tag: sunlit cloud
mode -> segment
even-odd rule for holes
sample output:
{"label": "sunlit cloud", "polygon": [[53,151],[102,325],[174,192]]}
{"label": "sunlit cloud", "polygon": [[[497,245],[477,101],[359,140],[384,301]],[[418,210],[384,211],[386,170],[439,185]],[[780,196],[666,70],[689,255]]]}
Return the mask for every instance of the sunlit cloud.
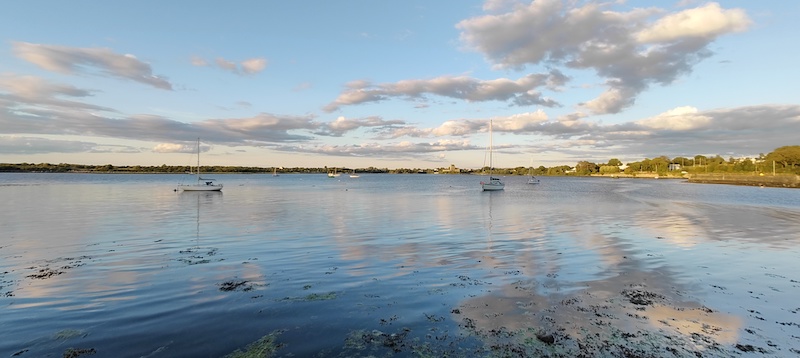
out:
{"label": "sunlit cloud", "polygon": [[536,89],[546,86],[554,87],[563,85],[567,79],[565,75],[555,70],[545,74],[531,74],[515,80],[504,78],[489,80],[481,80],[465,76],[444,76],[423,80],[405,80],[393,83],[372,84],[366,81],[349,82],[344,90],[337,99],[322,109],[327,112],[336,111],[343,106],[354,105],[372,102],[378,102],[394,98],[411,99],[424,99],[428,96],[433,95],[472,102],[497,101],[510,101],[511,105],[522,106],[539,105],[549,107],[556,107],[561,105],[555,101],[545,97]]}
{"label": "sunlit cloud", "polygon": [[320,134],[335,136],[341,136],[346,133],[352,131],[362,128],[387,128],[406,124],[406,122],[399,120],[385,120],[378,116],[374,116],[363,118],[348,118],[341,116],[333,121],[323,126],[323,130]]}
{"label": "sunlit cloud", "polygon": [[639,8],[624,12],[612,11],[613,3],[587,3],[575,6],[571,3],[557,0],[537,0],[525,5],[517,3],[510,7],[507,1],[491,1],[486,3],[487,10],[505,9],[503,13],[479,16],[461,21],[456,27],[461,31],[460,39],[469,49],[482,53],[489,62],[499,68],[521,69],[528,65],[543,64],[577,70],[591,70],[604,79],[607,90],[596,98],[587,100],[580,104],[586,110],[594,114],[618,113],[633,105],[637,96],[654,84],[670,84],[678,78],[691,72],[694,66],[713,54],[707,46],[721,36],[746,30],[752,24],[746,13],[739,9],[724,9],[715,3],[667,14],[665,10],[654,8]]}
{"label": "sunlit cloud", "polygon": [[264,58],[254,58],[246,59],[237,63],[237,62],[220,57],[215,58],[213,61],[210,61],[198,56],[192,56],[190,62],[193,66],[200,67],[208,67],[213,65],[219,68],[237,75],[253,75],[264,71],[268,65],[268,61]]}
{"label": "sunlit cloud", "polygon": [[161,89],[172,90],[172,84],[163,78],[153,75],[150,65],[139,60],[133,54],[118,54],[107,48],[77,48],[64,46],[37,44],[25,42],[12,42],[13,51],[16,56],[49,71],[67,74],[89,74],[106,76],[129,80],[149,85]]}
{"label": "sunlit cloud", "polygon": [[703,115],[698,115],[698,109],[689,106],[676,108],[653,117],[636,122],[646,128],[656,129],[677,130],[682,131],[703,128],[707,128],[712,121],[710,117]]}
{"label": "sunlit cloud", "polygon": [[717,3],[710,3],[703,6],[668,15],[663,17],[651,25],[636,34],[636,40],[642,43],[668,42],[696,37],[701,38],[714,38],[724,34],[745,31],[752,23],[745,11],[738,9],[725,10]]}

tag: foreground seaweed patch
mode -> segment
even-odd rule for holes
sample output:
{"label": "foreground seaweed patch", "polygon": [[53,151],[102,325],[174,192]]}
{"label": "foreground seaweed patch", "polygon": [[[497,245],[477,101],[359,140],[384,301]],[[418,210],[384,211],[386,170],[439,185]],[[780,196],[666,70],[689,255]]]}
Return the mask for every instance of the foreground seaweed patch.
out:
{"label": "foreground seaweed patch", "polygon": [[283,330],[276,330],[262,337],[258,340],[247,345],[244,350],[237,350],[225,356],[225,358],[266,358],[271,357],[284,345],[276,342],[277,336],[284,332]]}
{"label": "foreground seaweed patch", "polygon": [[14,281],[5,279],[5,275],[9,273],[10,272],[6,271],[4,272],[0,272],[0,297],[13,297],[14,295],[13,291],[11,290],[7,291],[3,291],[7,284],[8,285],[14,283]]}
{"label": "foreground seaweed patch", "polygon": [[399,333],[386,333],[378,330],[374,330],[369,332],[361,330],[351,332],[345,340],[345,347],[358,350],[366,350],[374,353],[382,348],[388,349],[395,353],[401,352],[406,348],[410,346],[406,339],[411,329],[403,328]]}
{"label": "foreground seaweed patch", "polygon": [[[587,288],[567,294],[539,293],[543,285],[535,281],[518,281],[494,290],[489,294],[469,298],[451,311],[463,332],[476,337],[484,343],[484,349],[492,356],[576,357],[726,357],[750,350],[749,346],[739,344],[737,331],[743,322],[737,317],[713,310],[697,302],[688,301],[672,284],[650,279],[647,272],[632,272],[605,280],[584,283]],[[760,350],[754,346],[754,352],[773,353],[766,349]]]}
{"label": "foreground seaweed patch", "polygon": [[462,357],[491,356],[491,351],[473,336],[463,335],[455,335],[440,327],[432,327],[424,332],[415,332],[409,328],[405,327],[392,332],[376,330],[355,330],[350,332],[345,339],[345,344],[342,350],[335,357],[388,357],[401,356],[424,357]]}
{"label": "foreground seaweed patch", "polygon": [[337,298],[336,292],[330,292],[328,293],[314,293],[301,297],[285,297],[280,301],[319,301],[332,300]]}
{"label": "foreground seaweed patch", "polygon": [[[59,258],[45,261],[45,265],[32,267],[28,268],[37,271],[35,273],[27,275],[26,278],[42,279],[46,279],[63,274],[67,270],[85,265],[84,260],[92,259],[88,255],[75,258]],[[59,266],[55,268],[49,267],[52,265]]]}
{"label": "foreground seaweed patch", "polygon": [[218,284],[219,290],[224,292],[239,291],[247,292],[253,290],[257,287],[261,286],[261,287],[270,285],[267,283],[258,283],[246,280],[236,279],[232,279]]}
{"label": "foreground seaweed patch", "polygon": [[55,333],[53,336],[53,339],[58,340],[67,340],[75,338],[82,338],[88,336],[87,332],[83,330],[71,329],[65,329]]}
{"label": "foreground seaweed patch", "polygon": [[[184,257],[178,258],[177,261],[190,265],[206,264],[212,262],[212,260],[206,257],[215,256],[218,250],[217,248],[209,247],[204,248],[202,247],[192,247],[185,250],[178,251],[181,254],[186,256]],[[221,261],[224,259],[220,259],[217,261]]]}
{"label": "foreground seaweed patch", "polygon": [[69,348],[64,351],[63,355],[63,358],[76,358],[82,356],[89,355],[93,355],[97,353],[97,351],[93,348]]}
{"label": "foreground seaweed patch", "polygon": [[245,280],[230,280],[219,284],[219,290],[227,292],[239,290],[244,291],[250,291],[254,287]]}

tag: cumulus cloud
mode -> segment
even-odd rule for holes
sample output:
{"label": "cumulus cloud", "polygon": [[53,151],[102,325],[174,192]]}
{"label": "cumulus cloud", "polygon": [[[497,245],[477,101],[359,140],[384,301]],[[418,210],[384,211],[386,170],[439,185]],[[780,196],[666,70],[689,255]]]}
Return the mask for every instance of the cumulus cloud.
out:
{"label": "cumulus cloud", "polygon": [[89,74],[98,74],[138,82],[162,89],[172,90],[172,85],[164,78],[153,75],[150,65],[137,59],[133,54],[118,54],[107,48],[80,48],[52,45],[37,44],[25,42],[13,42],[13,51],[16,56],[49,71],[68,74],[84,73]]}
{"label": "cumulus cloud", "polygon": [[640,43],[663,42],[669,42],[693,37],[704,38],[712,38],[729,33],[745,31],[752,24],[745,11],[738,9],[724,10],[716,3],[710,3],[700,7],[665,16],[636,34],[636,38]]}
{"label": "cumulus cloud", "polygon": [[504,101],[509,100],[514,105],[520,106],[539,105],[550,107],[555,107],[561,105],[554,100],[543,97],[537,88],[544,86],[556,87],[562,85],[568,79],[561,71],[554,70],[546,74],[531,74],[515,80],[504,78],[489,80],[481,80],[465,76],[444,76],[423,80],[405,80],[393,83],[372,84],[366,81],[358,81],[349,83],[337,99],[323,108],[327,112],[332,112],[343,106],[382,101],[392,98],[424,99],[426,95],[434,95],[473,102],[494,101]]}
{"label": "cumulus cloud", "polygon": [[216,58],[212,62],[198,56],[194,56],[190,59],[190,63],[194,66],[201,67],[207,67],[212,65],[212,64],[221,69],[239,75],[253,75],[262,72],[268,65],[268,61],[264,58],[254,58],[246,59],[238,63],[221,57]]}
{"label": "cumulus cloud", "polygon": [[557,0],[537,0],[525,5],[518,3],[513,6],[496,6],[507,2],[491,1],[485,3],[492,9],[512,9],[502,13],[485,15],[463,20],[457,24],[461,40],[468,48],[483,54],[488,61],[498,68],[521,69],[529,65],[543,65],[579,70],[592,70],[606,81],[607,90],[597,98],[584,102],[581,107],[594,114],[617,113],[634,104],[636,96],[653,84],[669,84],[681,76],[690,73],[695,65],[711,55],[708,45],[720,36],[745,30],[752,24],[746,13],[739,9],[724,9],[714,2],[700,7],[665,14],[666,10],[655,8],[639,8],[624,12],[614,11],[612,3],[576,3]]}
{"label": "cumulus cloud", "polygon": [[385,120],[378,116],[374,116],[363,118],[348,118],[341,116],[335,120],[323,126],[323,130],[320,134],[335,136],[340,136],[347,132],[359,129],[360,128],[387,128],[406,124],[406,122],[401,120]]}
{"label": "cumulus cloud", "polygon": [[191,153],[195,151],[196,146],[188,144],[164,143],[160,143],[154,147],[152,151],[158,153]]}
{"label": "cumulus cloud", "polygon": [[636,122],[640,125],[646,128],[682,131],[691,130],[702,128],[707,128],[712,122],[712,118],[706,115],[699,114],[698,108],[686,106],[676,108],[660,114],[654,117]]}
{"label": "cumulus cloud", "polygon": [[493,130],[497,132],[507,132],[521,135],[535,133],[539,133],[543,131],[542,127],[548,123],[548,116],[541,110],[533,112],[520,113],[508,116],[499,116],[488,119],[467,119],[447,120],[437,127],[431,128],[419,128],[408,125],[404,125],[382,128],[379,138],[389,139],[404,137],[420,138],[431,137],[469,137],[481,132],[488,131],[489,120],[493,121]]}

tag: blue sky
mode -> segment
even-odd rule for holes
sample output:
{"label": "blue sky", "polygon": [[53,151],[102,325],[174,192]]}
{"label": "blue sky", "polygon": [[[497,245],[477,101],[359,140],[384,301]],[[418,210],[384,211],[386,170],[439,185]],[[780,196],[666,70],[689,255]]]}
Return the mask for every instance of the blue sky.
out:
{"label": "blue sky", "polygon": [[0,15],[0,163],[32,162],[129,165],[190,165],[197,137],[202,140],[203,165],[422,168],[446,167],[477,168],[484,166],[490,120],[493,124],[496,167],[573,165],[582,159],[602,163],[614,157],[627,162],[662,156],[721,155],[725,157],[753,157],[784,145],[800,145],[800,127],[800,50],[795,39],[800,30],[800,2],[790,1],[522,1],[504,0],[472,1],[237,1],[224,3],[208,1],[65,2],[37,1],[6,2]]}

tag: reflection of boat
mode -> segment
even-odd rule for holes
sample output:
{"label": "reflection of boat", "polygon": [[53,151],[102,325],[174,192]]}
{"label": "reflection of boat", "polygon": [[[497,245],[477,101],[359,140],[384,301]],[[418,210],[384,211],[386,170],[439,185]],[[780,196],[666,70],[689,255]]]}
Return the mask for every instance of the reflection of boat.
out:
{"label": "reflection of boat", "polygon": [[181,193],[181,197],[186,203],[193,198],[196,203],[196,241],[194,246],[181,250],[182,257],[178,258],[177,260],[186,264],[191,265],[210,263],[212,261],[207,256],[214,255],[218,248],[212,247],[201,247],[201,207],[218,203],[222,198],[223,193],[220,191],[191,191]]}
{"label": "reflection of boat", "polygon": [[531,165],[529,170],[529,174],[530,178],[528,179],[527,184],[539,184],[539,179],[536,178],[533,174],[533,159],[531,159]]}
{"label": "reflection of boat", "polygon": [[500,179],[492,176],[493,164],[493,159],[492,136],[492,122],[490,119],[489,128],[489,134],[490,138],[489,143],[489,182],[481,182],[481,186],[483,191],[496,191],[503,190],[505,185]]}
{"label": "reflection of boat", "polygon": [[334,168],[332,172],[328,172],[328,177],[331,178],[335,178],[340,176],[340,174],[336,172],[336,168]]}
{"label": "reflection of boat", "polygon": [[[223,185],[215,181],[215,179],[206,178],[202,178],[200,172],[200,141],[198,137],[197,142],[197,165],[195,173],[197,180],[196,184],[179,184],[178,189],[185,191],[222,191]],[[190,173],[192,171],[190,167]]]}
{"label": "reflection of boat", "polygon": [[355,168],[352,173],[353,174],[348,175],[351,177],[349,178],[358,178],[359,176],[360,175],[356,174]]}

